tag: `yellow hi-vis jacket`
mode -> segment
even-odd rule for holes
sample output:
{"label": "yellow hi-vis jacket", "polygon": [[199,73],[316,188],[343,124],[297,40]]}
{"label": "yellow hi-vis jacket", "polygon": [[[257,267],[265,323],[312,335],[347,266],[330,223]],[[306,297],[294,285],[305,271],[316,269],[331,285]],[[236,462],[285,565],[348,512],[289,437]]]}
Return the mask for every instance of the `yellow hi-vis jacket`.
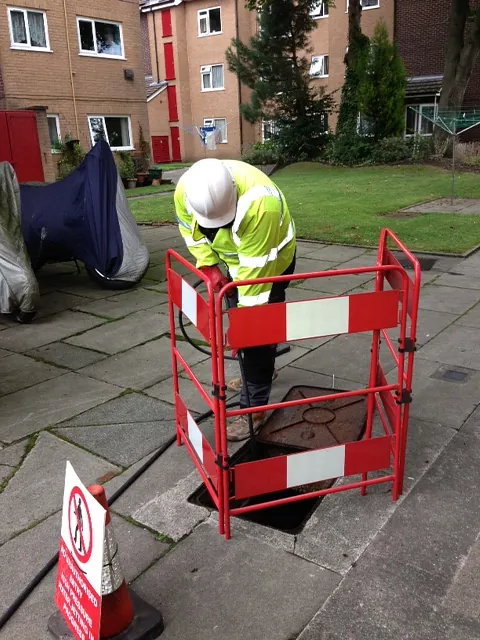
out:
{"label": "yellow hi-vis jacket", "polygon": [[[241,161],[225,160],[224,164],[228,167],[235,181],[237,192],[237,207],[235,219],[232,227],[218,230],[213,242],[209,241],[200,231],[194,216],[187,204],[182,177],[178,183],[174,196],[175,209],[180,232],[184,239],[189,250],[196,260],[196,267],[216,265],[221,261],[225,263],[233,280],[238,281],[280,275],[288,268],[293,259],[296,247],[295,230],[284,196],[271,180],[262,171]],[[238,306],[253,306],[268,303],[272,283],[238,287]]]}

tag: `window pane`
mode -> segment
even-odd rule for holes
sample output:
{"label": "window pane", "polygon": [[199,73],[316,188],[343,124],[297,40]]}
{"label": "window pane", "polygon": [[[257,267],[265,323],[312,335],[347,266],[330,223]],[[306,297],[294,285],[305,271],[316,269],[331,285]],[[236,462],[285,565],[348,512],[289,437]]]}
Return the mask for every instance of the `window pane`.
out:
{"label": "window pane", "polygon": [[59,139],[57,127],[57,121],[55,117],[48,117],[47,119],[50,143],[52,147],[59,141]]}
{"label": "window pane", "polygon": [[417,115],[413,108],[407,107],[406,112],[406,132],[408,135],[412,135],[415,133],[416,129],[416,117]]}
{"label": "window pane", "polygon": [[379,0],[361,0],[361,3],[363,8],[368,7],[375,7],[379,6]]}
{"label": "window pane", "polygon": [[11,11],[10,13],[12,25],[12,34],[14,43],[19,44],[28,44],[27,39],[26,31],[23,12],[15,11]]}
{"label": "window pane", "polygon": [[432,121],[426,118],[423,114],[428,115],[431,119],[434,114],[434,107],[426,106],[421,108],[422,115],[418,117],[420,117],[420,133],[423,135],[429,135],[433,133],[434,126]]}
{"label": "window pane", "polygon": [[82,51],[95,51],[95,48],[93,34],[93,26],[91,22],[83,21],[79,21],[79,27],[81,46]]}
{"label": "window pane", "polygon": [[329,56],[324,56],[323,61],[323,75],[328,75],[329,73]]}
{"label": "window pane", "polygon": [[312,57],[312,59],[310,69],[310,75],[315,76],[321,75],[320,74],[322,65],[321,64],[321,57]]}
{"label": "window pane", "polygon": [[226,136],[226,119],[221,118],[223,119],[215,119],[214,121],[214,125],[219,132],[219,136],[218,138],[219,142],[226,142],[227,137]]}
{"label": "window pane", "polygon": [[122,56],[120,29],[118,25],[99,22],[95,22],[95,27],[97,47],[98,53],[109,55],[115,55]]}
{"label": "window pane", "polygon": [[111,147],[127,147],[131,146],[130,141],[128,122],[128,117],[117,118],[105,117],[105,123],[109,141]]}
{"label": "window pane", "polygon": [[202,16],[200,19],[199,25],[200,29],[200,34],[206,34],[207,32],[207,16]]}
{"label": "window pane", "polygon": [[210,33],[217,33],[221,32],[221,15],[220,8],[216,9],[209,10],[209,12]]}
{"label": "window pane", "polygon": [[206,73],[202,74],[202,81],[203,89],[210,89],[211,87],[211,74],[209,73]]}
{"label": "window pane", "polygon": [[108,142],[104,126],[104,122],[103,118],[97,118],[93,117],[89,119],[94,144],[101,140],[104,140]]}
{"label": "window pane", "polygon": [[212,87],[215,88],[223,88],[223,66],[221,65],[214,65],[216,66],[212,66]]}
{"label": "window pane", "polygon": [[31,42],[31,46],[38,47],[46,47],[46,38],[44,24],[44,19],[43,14],[31,11],[27,12],[30,36]]}

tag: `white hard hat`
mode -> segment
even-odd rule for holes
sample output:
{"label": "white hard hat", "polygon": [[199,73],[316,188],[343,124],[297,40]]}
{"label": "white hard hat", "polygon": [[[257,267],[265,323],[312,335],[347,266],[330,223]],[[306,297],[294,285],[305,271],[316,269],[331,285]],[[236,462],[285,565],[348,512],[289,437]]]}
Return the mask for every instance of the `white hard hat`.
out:
{"label": "white hard hat", "polygon": [[193,164],[183,176],[184,189],[188,207],[194,215],[199,225],[205,228],[219,228],[233,221],[235,217],[237,196],[235,183],[231,173],[223,162],[217,159],[203,159]]}

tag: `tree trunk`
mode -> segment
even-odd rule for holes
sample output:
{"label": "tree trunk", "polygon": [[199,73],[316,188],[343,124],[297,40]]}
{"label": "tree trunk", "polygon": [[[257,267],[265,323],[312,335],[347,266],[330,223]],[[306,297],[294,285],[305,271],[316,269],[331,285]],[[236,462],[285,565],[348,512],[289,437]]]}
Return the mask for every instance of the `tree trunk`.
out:
{"label": "tree trunk", "polygon": [[[449,23],[442,89],[438,105],[439,110],[460,108],[463,103],[466,90],[480,51],[480,10],[475,10],[473,22],[469,24],[468,20],[470,13],[470,0],[452,0],[449,19]],[[435,144],[445,143],[448,133],[436,126],[434,134]]]}
{"label": "tree trunk", "polygon": [[346,67],[353,65],[355,54],[355,49],[350,45],[358,40],[361,33],[361,15],[362,11],[361,0],[349,0],[348,15],[348,48],[344,60]]}

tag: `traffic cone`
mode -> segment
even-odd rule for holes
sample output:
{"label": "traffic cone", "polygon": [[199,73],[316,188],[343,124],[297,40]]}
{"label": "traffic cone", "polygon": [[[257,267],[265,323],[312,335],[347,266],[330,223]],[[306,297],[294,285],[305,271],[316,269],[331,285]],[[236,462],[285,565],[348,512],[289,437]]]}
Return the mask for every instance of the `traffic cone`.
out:
{"label": "traffic cone", "polygon": [[110,638],[124,631],[130,624],[134,615],[133,608],[121,567],[117,544],[115,538],[106,496],[104,488],[100,485],[92,485],[87,488],[90,493],[101,505],[106,511],[104,546],[102,581],[102,601],[100,631],[100,638]]}

